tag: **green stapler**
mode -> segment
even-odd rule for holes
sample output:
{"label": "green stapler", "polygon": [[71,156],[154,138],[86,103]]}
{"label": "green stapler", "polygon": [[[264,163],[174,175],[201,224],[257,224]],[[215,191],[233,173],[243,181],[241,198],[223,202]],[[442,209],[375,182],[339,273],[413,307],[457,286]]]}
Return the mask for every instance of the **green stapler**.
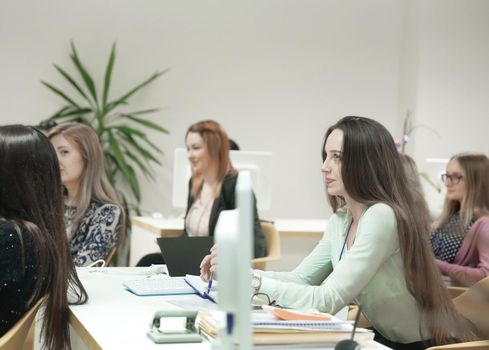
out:
{"label": "green stapler", "polygon": [[[158,344],[163,343],[180,343],[201,342],[202,338],[195,325],[195,321],[198,313],[198,311],[179,310],[167,310],[163,311],[159,311],[155,313],[150,324],[150,329],[147,333],[147,335],[153,342]],[[161,326],[165,318],[175,318],[177,317],[181,318],[185,317],[185,328],[181,331],[167,331],[161,330]]]}

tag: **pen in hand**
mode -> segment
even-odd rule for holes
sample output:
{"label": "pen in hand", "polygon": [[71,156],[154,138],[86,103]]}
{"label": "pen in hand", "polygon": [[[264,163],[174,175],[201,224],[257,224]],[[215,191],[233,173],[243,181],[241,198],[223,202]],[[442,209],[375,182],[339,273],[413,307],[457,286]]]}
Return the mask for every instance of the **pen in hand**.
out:
{"label": "pen in hand", "polygon": [[208,294],[210,293],[212,285],[214,272],[211,272],[210,278],[208,282],[207,293]]}

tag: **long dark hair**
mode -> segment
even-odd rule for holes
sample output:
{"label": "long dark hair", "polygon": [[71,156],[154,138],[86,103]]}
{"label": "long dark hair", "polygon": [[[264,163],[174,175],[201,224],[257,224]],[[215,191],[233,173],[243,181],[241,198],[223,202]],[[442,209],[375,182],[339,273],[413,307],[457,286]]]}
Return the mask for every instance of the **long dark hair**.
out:
{"label": "long dark hair", "polygon": [[24,226],[32,235],[36,254],[37,281],[27,307],[31,306],[46,293],[44,320],[42,328],[45,348],[52,349],[71,349],[68,324],[68,304],[67,293],[69,288],[76,294],[76,304],[86,303],[88,296],[77,275],[69,250],[63,219],[63,202],[62,187],[57,157],[54,149],[47,137],[35,128],[21,125],[0,126],[0,176],[2,183],[0,187],[0,216],[12,224],[20,234],[20,225]]}
{"label": "long dark hair", "polygon": [[[348,116],[343,118],[329,128],[323,140],[322,157],[326,157],[324,147],[328,137],[335,128],[343,131],[343,142],[341,172],[345,190],[352,199],[367,206],[379,203],[384,203],[392,208],[396,217],[400,248],[403,261],[406,286],[416,301],[422,318],[431,329],[431,338],[438,344],[451,343],[455,337],[462,341],[474,339],[472,330],[467,322],[457,313],[442,279],[426,237],[430,227],[429,216],[420,211],[427,209],[417,207],[414,194],[408,183],[404,168],[392,137],[385,127],[372,119]],[[346,204],[342,197],[328,196],[334,213]]]}

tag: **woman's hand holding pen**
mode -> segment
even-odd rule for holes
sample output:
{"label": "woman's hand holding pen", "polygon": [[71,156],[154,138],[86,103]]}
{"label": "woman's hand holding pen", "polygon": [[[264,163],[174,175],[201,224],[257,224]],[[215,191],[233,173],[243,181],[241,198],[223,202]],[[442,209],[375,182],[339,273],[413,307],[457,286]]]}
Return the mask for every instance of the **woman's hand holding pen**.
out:
{"label": "woman's hand holding pen", "polygon": [[200,276],[202,280],[207,281],[212,278],[213,274],[214,276],[216,271],[217,265],[216,267],[217,261],[217,252],[216,245],[213,245],[211,249],[210,250],[210,254],[205,256],[202,261],[200,265]]}

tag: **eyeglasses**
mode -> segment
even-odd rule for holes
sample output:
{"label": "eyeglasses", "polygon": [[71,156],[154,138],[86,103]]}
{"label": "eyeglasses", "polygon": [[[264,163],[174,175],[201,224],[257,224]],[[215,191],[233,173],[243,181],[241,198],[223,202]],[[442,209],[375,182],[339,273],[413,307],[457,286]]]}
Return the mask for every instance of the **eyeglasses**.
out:
{"label": "eyeglasses", "polygon": [[447,174],[441,174],[441,178],[444,183],[457,184],[458,184],[463,177],[462,175],[454,174],[451,175]]}
{"label": "eyeglasses", "polygon": [[253,294],[251,298],[251,304],[254,309],[260,309],[262,305],[277,306],[276,302],[275,300],[271,300],[269,296],[265,293],[259,292],[254,294]]}

